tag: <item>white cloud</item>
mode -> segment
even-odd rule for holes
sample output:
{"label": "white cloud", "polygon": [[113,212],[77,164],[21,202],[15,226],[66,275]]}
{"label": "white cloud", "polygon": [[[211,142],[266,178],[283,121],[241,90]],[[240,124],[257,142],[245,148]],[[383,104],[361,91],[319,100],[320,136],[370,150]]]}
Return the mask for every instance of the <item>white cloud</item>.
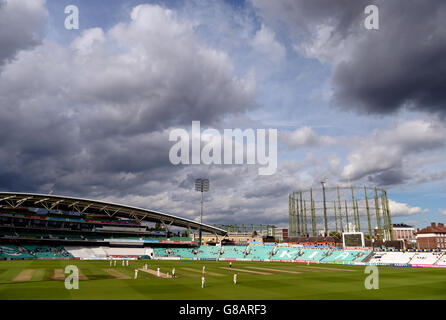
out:
{"label": "white cloud", "polygon": [[347,40],[337,37],[336,36],[334,26],[321,24],[315,27],[315,37],[302,42],[293,46],[294,50],[298,53],[310,58],[315,58],[324,63],[331,63],[334,61],[338,62],[346,59],[349,51],[347,48],[348,44]]}
{"label": "white cloud", "polygon": [[391,215],[395,217],[400,216],[410,216],[418,214],[422,214],[430,211],[427,209],[423,209],[420,207],[412,207],[405,203],[396,202],[396,201],[389,199],[389,208]]}
{"label": "white cloud", "polygon": [[257,31],[256,35],[252,41],[252,45],[254,49],[262,53],[267,55],[271,60],[278,63],[285,59],[286,52],[285,47],[276,41],[274,32],[262,23],[261,29]]}
{"label": "white cloud", "polygon": [[[71,46],[73,50],[78,51],[79,54],[86,55],[92,54],[93,51],[98,49],[106,43],[106,39],[103,30],[100,28],[91,28],[83,31],[81,36],[76,38],[72,43]],[[97,44],[98,48],[94,48]]]}
{"label": "white cloud", "polygon": [[310,127],[306,126],[295,130],[291,132],[287,131],[280,131],[279,136],[280,140],[284,142],[289,148],[296,149],[304,147],[312,147],[329,146],[333,145],[337,143],[337,139],[335,137],[327,136],[320,136]]}
{"label": "white cloud", "polygon": [[354,149],[347,155],[348,164],[343,168],[342,175],[343,178],[352,180],[359,179],[365,176],[382,173],[388,170],[395,170],[402,178],[403,162],[408,156],[418,155],[427,150],[434,150],[443,146],[445,142],[446,128],[443,124],[424,120],[415,120],[411,121],[397,122],[394,127],[387,129],[377,129],[371,134],[364,138],[359,138],[354,144]]}
{"label": "white cloud", "polygon": [[446,215],[446,209],[439,208],[438,211],[440,214],[445,215]]}

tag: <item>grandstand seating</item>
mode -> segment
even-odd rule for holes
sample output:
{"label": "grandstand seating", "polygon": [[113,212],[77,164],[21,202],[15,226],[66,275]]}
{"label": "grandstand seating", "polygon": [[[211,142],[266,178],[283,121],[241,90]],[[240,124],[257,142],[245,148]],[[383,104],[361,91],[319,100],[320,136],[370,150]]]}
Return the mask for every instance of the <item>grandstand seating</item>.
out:
{"label": "grandstand seating", "polygon": [[2,245],[4,244],[0,245],[0,258],[3,259],[29,259],[33,258],[33,256],[27,252],[27,250],[21,247],[13,245]]}
{"label": "grandstand seating", "polygon": [[415,254],[415,252],[376,252],[369,262],[372,263],[393,264],[408,264]]}
{"label": "grandstand seating", "polygon": [[46,246],[42,245],[23,245],[23,249],[24,248],[33,256],[37,258],[68,258],[73,256],[67,252],[64,248],[59,246],[55,247]]}
{"label": "grandstand seating", "polygon": [[431,265],[436,263],[439,259],[441,255],[441,253],[426,252],[418,252],[417,251],[410,261],[410,264],[427,264]]}
{"label": "grandstand seating", "polygon": [[328,250],[316,249],[301,249],[299,253],[296,256],[295,260],[298,261],[319,261],[325,257],[327,253]]}
{"label": "grandstand seating", "polygon": [[58,246],[32,245],[25,245],[21,246],[11,245],[0,245],[0,259],[31,259],[54,258],[69,258],[73,256],[62,247]]}
{"label": "grandstand seating", "polygon": [[69,253],[75,257],[83,259],[84,258],[90,258],[95,257],[95,255],[93,251],[90,248],[84,247],[75,246],[77,247],[67,246],[65,246],[65,248]]}
{"label": "grandstand seating", "polygon": [[131,248],[111,247],[103,247],[105,250],[108,256],[137,256],[148,255],[147,251],[145,250],[149,248],[140,247],[142,248]]}
{"label": "grandstand seating", "polygon": [[191,248],[171,248],[172,252],[172,255],[181,257],[184,259],[194,259],[195,254],[194,256],[193,249]]}
{"label": "grandstand seating", "polygon": [[202,259],[216,259],[220,257],[220,251],[221,247],[219,246],[200,246],[198,249],[197,258]]}
{"label": "grandstand seating", "polygon": [[248,253],[245,257],[245,258],[250,259],[260,259],[262,260],[271,258],[270,257],[270,255],[274,247],[270,246],[254,245],[249,245],[247,248],[247,253]]}
{"label": "grandstand seating", "polygon": [[225,259],[242,259],[244,258],[245,246],[223,246],[222,248],[222,252],[223,252],[220,258]]}
{"label": "grandstand seating", "polygon": [[6,238],[17,237],[17,234],[15,232],[9,231],[2,231],[2,234],[1,232],[0,237]]}
{"label": "grandstand seating", "polygon": [[106,249],[106,247],[99,246],[101,247],[92,247],[91,250],[95,256],[96,257],[100,258],[104,258],[108,256]]}
{"label": "grandstand seating", "polygon": [[372,251],[360,250],[340,250],[328,252],[331,250],[326,250],[326,254],[330,254],[322,258],[321,261],[326,262],[343,262],[341,261],[350,262],[355,261],[359,262],[366,258],[370,253]]}
{"label": "grandstand seating", "polygon": [[153,252],[155,256],[165,257],[169,256],[168,251],[168,249],[166,248],[153,248]]}
{"label": "grandstand seating", "polygon": [[282,247],[276,247],[272,250],[271,254],[271,258],[269,259],[276,260],[294,260],[299,252],[300,252],[300,249],[296,248]]}
{"label": "grandstand seating", "polygon": [[269,260],[276,261],[280,260],[307,261],[326,263],[358,262],[365,261],[372,264],[431,265],[446,266],[446,253],[438,252],[390,251],[386,252],[366,250],[347,250],[323,248],[268,246],[259,245],[237,246],[201,246],[197,248],[189,247],[177,247],[173,246],[152,248],[148,247],[82,246],[56,246],[36,244],[13,245],[14,244],[0,244],[0,259],[54,259],[61,258],[104,259],[111,257],[122,257],[135,256],[147,258],[154,257],[174,257],[184,259],[236,259]]}
{"label": "grandstand seating", "polygon": [[366,250],[344,250],[322,249],[297,248],[281,247],[276,247],[272,253],[271,260],[286,260],[305,261],[328,262],[348,262],[355,261],[359,262],[366,258],[371,252]]}
{"label": "grandstand seating", "polygon": [[446,256],[443,252],[439,257],[439,258],[436,262],[435,264],[438,265],[446,266]]}
{"label": "grandstand seating", "polygon": [[106,258],[112,256],[120,256],[124,257],[129,256],[150,256],[154,251],[150,248],[143,248],[145,247],[137,248],[113,247],[100,246],[94,247],[65,246],[65,249],[75,257],[83,259],[102,258]]}

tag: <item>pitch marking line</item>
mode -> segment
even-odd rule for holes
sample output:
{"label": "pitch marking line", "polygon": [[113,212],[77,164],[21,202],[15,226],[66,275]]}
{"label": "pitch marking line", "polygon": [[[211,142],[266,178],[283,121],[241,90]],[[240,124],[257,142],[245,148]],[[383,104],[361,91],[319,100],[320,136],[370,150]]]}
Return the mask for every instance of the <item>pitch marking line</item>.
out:
{"label": "pitch marking line", "polygon": [[131,277],[120,272],[114,269],[108,268],[107,269],[103,269],[101,270],[111,275],[117,279],[131,279]]}
{"label": "pitch marking line", "polygon": [[255,267],[248,267],[246,268],[252,269],[268,271],[280,272],[285,273],[297,274],[301,274],[302,272],[293,271],[280,269],[269,268]]}
{"label": "pitch marking line", "polygon": [[[190,268],[186,268],[182,267],[181,269],[183,270],[190,271],[198,273],[202,273],[202,271],[196,269]],[[222,274],[211,272],[206,271],[205,274],[205,275],[218,276],[225,276]]]}
{"label": "pitch marking line", "polygon": [[23,270],[12,280],[15,281],[30,281],[32,277],[32,276],[36,270],[34,269],[25,269],[27,270]]}
{"label": "pitch marking line", "polygon": [[225,267],[220,267],[221,269],[230,270],[238,271],[243,272],[256,274],[267,275],[272,275],[272,273],[263,272],[248,270],[244,269],[240,269]]}
{"label": "pitch marking line", "polygon": [[[137,270],[139,270],[153,275],[157,277],[157,271],[149,269],[146,270],[141,268],[139,269]],[[164,273],[160,272],[160,278],[172,278],[172,276],[170,275],[168,275]]]}

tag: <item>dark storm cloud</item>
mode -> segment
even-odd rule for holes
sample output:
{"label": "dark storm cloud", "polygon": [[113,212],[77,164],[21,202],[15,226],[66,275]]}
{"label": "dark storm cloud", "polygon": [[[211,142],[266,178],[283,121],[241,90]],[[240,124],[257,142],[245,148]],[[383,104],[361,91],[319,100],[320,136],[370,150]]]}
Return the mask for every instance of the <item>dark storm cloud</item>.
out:
{"label": "dark storm cloud", "polygon": [[44,1],[40,0],[29,1],[21,0],[0,0],[0,66],[7,61],[13,59],[16,53],[23,49],[28,49],[40,43],[43,36],[44,28],[47,16],[47,12],[44,6]]}
{"label": "dark storm cloud", "polygon": [[363,41],[359,41],[350,61],[338,63],[334,71],[333,81],[335,90],[335,99],[339,105],[345,105],[351,108],[368,113],[377,113],[384,114],[393,112],[404,107],[417,110],[446,115],[446,45],[446,1],[427,1],[423,2],[415,1],[388,1],[379,9],[382,13],[380,30],[371,34]]}
{"label": "dark storm cloud", "polygon": [[[310,52],[316,57],[323,57],[334,65],[332,83],[334,91],[333,101],[341,108],[350,109],[360,113],[379,114],[389,114],[405,108],[446,116],[446,36],[446,2],[441,0],[420,1],[412,0],[370,1],[338,1],[318,0],[314,1],[294,0],[269,1],[263,0],[253,0],[254,4],[263,9],[265,15],[279,17],[293,27],[293,33],[302,30],[310,30],[304,38],[314,50]],[[364,26],[364,8],[370,4],[378,5],[380,17],[380,30],[366,30]],[[322,25],[330,27],[330,36],[318,39],[316,29]],[[322,40],[323,44],[314,40]]]}
{"label": "dark storm cloud", "polygon": [[410,176],[405,173],[402,169],[403,168],[395,168],[393,169],[385,170],[373,175],[368,176],[368,181],[376,185],[385,187],[395,185],[401,184],[407,181],[410,177]]}
{"label": "dark storm cloud", "polygon": [[[191,24],[178,18],[173,12],[157,6],[144,5],[136,8],[129,23],[118,25],[106,32],[98,28],[86,30],[67,47],[47,40],[31,49],[19,51],[13,59],[4,65],[0,74],[0,189],[14,191],[38,191],[77,195],[122,197],[126,195],[156,194],[171,184],[175,186],[179,183],[176,174],[183,169],[170,164],[169,157],[169,132],[177,126],[190,130],[192,120],[200,120],[203,126],[217,124],[227,115],[242,113],[252,107],[255,88],[253,78],[234,77],[232,64],[228,54],[203,45],[195,35]],[[0,47],[4,46],[4,38],[0,38]],[[33,1],[24,1],[28,6]],[[163,180],[164,186],[157,185]]]}
{"label": "dark storm cloud", "polygon": [[281,182],[280,182],[273,184],[269,184],[265,186],[260,186],[254,187],[250,190],[246,192],[245,191],[244,197],[248,198],[263,198],[267,197],[272,198],[279,197],[285,195],[290,191],[288,190],[292,190],[292,185],[285,184]]}

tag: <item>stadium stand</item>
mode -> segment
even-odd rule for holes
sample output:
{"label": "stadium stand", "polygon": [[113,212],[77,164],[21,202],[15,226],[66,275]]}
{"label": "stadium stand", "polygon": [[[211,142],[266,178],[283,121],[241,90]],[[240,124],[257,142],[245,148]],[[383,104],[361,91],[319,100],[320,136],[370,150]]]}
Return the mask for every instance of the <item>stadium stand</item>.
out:
{"label": "stadium stand", "polygon": [[137,248],[115,247],[108,247],[104,246],[94,247],[67,246],[66,246],[65,249],[74,257],[82,259],[102,259],[110,257],[124,257],[147,256],[152,256],[153,249],[146,247]]}
{"label": "stadium stand", "polygon": [[62,247],[54,247],[39,245],[23,245],[23,248],[31,255],[36,258],[69,258],[73,256]]}
{"label": "stadium stand", "polygon": [[446,266],[446,255],[443,253],[442,252],[435,264],[437,265]]}
{"label": "stadium stand", "polygon": [[112,247],[104,247],[105,250],[108,256],[137,256],[150,255],[149,248],[143,248],[145,247],[137,248],[132,248]]}
{"label": "stadium stand", "polygon": [[222,253],[220,257],[220,258],[225,259],[243,259],[244,257],[245,247],[243,246],[223,246],[222,249]]}
{"label": "stadium stand", "polygon": [[221,247],[219,246],[200,246],[197,251],[197,258],[200,259],[217,259],[220,257],[220,253]]}
{"label": "stadium stand", "polygon": [[412,258],[409,262],[411,264],[418,264],[423,265],[421,264],[431,265],[435,264],[439,259],[441,255],[442,254],[430,252],[417,252]]}
{"label": "stadium stand", "polygon": [[327,255],[327,250],[315,249],[302,249],[295,259],[297,261],[319,261]]}
{"label": "stadium stand", "polygon": [[408,264],[415,254],[415,252],[376,252],[372,258],[370,259],[370,263],[383,264]]}
{"label": "stadium stand", "polygon": [[33,256],[27,252],[27,250],[19,246],[11,245],[0,245],[0,258],[5,259],[29,259],[33,258]]}
{"label": "stadium stand", "polygon": [[171,254],[169,254],[169,249],[167,248],[153,248],[153,252],[155,257],[167,257]]}
{"label": "stadium stand", "polygon": [[269,246],[253,245],[249,245],[247,248],[246,253],[247,253],[245,257],[246,259],[265,260],[270,258],[273,247]]}
{"label": "stadium stand", "polygon": [[290,247],[259,245],[235,246],[219,246],[181,247],[170,246],[160,247],[132,247],[100,246],[64,246],[32,244],[13,245],[14,244],[0,244],[0,259],[67,259],[71,258],[86,259],[102,259],[130,257],[136,257],[146,259],[154,258],[193,259],[237,259],[283,261],[330,263],[345,263],[364,262],[368,264],[391,265],[437,266],[441,267],[446,266],[446,254],[442,252],[388,251],[354,250],[302,247],[296,248]]}
{"label": "stadium stand", "polygon": [[17,246],[15,245],[8,245],[2,244],[0,247],[0,259],[50,259],[65,258],[69,258],[73,257],[70,253],[66,251],[63,247],[59,246],[30,245]]}
{"label": "stadium stand", "polygon": [[321,261],[326,262],[344,262],[342,261],[350,262],[357,261],[357,262],[361,261],[368,256],[371,252],[371,250],[365,251],[367,250],[341,250],[333,251],[327,250],[325,255],[321,260]]}
{"label": "stadium stand", "polygon": [[99,246],[101,247],[92,247],[91,250],[94,253],[95,257],[100,258],[106,258],[108,255],[105,247]]}
{"label": "stadium stand", "polygon": [[66,246],[65,249],[74,257],[84,259],[90,258],[94,258],[96,257],[94,253],[91,249],[92,248],[85,247],[75,246],[77,247]]}

